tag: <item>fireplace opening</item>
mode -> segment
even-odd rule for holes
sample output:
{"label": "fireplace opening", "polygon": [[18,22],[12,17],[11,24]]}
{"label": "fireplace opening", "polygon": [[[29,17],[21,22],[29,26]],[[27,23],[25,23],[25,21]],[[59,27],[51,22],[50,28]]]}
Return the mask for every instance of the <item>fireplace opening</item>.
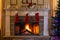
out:
{"label": "fireplace opening", "polygon": [[[24,22],[25,16],[19,16],[19,22],[15,24],[15,16],[11,16],[10,19],[11,17],[10,22],[10,28],[11,32],[10,30],[11,34],[11,35],[18,36],[25,36],[23,35],[27,36],[25,35],[30,36],[36,36],[34,35],[38,36],[43,35],[43,31],[44,23],[44,17],[42,16],[40,16],[39,20],[41,20],[37,23],[36,24],[35,17],[36,16],[30,16],[29,18],[29,22],[27,23]],[[27,27],[26,28],[26,26],[27,26]]]}
{"label": "fireplace opening", "polygon": [[15,26],[15,30],[14,28],[15,32],[15,35],[39,35],[40,32],[39,29],[40,31],[39,24],[35,23],[26,23],[20,22],[18,26]]}

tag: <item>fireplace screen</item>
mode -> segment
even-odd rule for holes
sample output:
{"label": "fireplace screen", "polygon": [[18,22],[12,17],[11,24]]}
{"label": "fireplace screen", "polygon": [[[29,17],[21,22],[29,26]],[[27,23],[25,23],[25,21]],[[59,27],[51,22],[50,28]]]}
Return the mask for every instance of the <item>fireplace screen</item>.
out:
{"label": "fireplace screen", "polygon": [[19,17],[19,23],[15,23],[15,21],[13,20],[15,20],[14,16],[9,17],[11,18],[11,24],[10,22],[11,30],[11,35],[40,35],[41,34],[42,36],[43,28],[43,17],[42,16],[40,17],[41,21],[40,19],[39,23],[35,22],[35,17],[31,16],[29,18],[29,22],[27,23],[23,22],[25,18],[24,16]]}

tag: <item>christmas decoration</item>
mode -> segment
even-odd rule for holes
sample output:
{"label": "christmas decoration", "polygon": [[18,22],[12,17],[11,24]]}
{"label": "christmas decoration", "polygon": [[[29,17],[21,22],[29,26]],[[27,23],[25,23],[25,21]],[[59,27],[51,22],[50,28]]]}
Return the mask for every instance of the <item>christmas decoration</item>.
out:
{"label": "christmas decoration", "polygon": [[29,19],[28,13],[27,12],[25,19],[25,23],[28,23]]}
{"label": "christmas decoration", "polygon": [[[53,35],[55,34],[56,36],[60,36],[60,0],[58,2],[58,6],[56,14],[56,16],[52,18],[54,19],[52,26],[53,24],[53,28],[54,30],[57,29],[54,33],[53,31],[54,34]],[[55,28],[54,29],[54,27],[55,27]]]}
{"label": "christmas decoration", "polygon": [[38,11],[35,15],[36,21],[38,24],[39,20],[39,15]]}
{"label": "christmas decoration", "polygon": [[15,18],[15,23],[18,23],[19,21],[18,13],[16,13]]}
{"label": "christmas decoration", "polygon": [[20,28],[19,21],[18,13],[16,13],[15,18],[15,28],[14,26],[15,35],[19,35],[19,34],[20,30],[19,32]]}
{"label": "christmas decoration", "polygon": [[51,40],[60,40],[60,36],[57,36],[53,37],[53,39]]}
{"label": "christmas decoration", "polygon": [[28,8],[35,8],[36,4],[37,3],[29,3],[28,6]]}
{"label": "christmas decoration", "polygon": [[54,15],[53,17],[54,21],[53,19],[53,25],[52,23],[53,29],[53,33],[54,39],[52,40],[60,40],[60,0],[58,2],[58,7],[56,13],[55,17]]}

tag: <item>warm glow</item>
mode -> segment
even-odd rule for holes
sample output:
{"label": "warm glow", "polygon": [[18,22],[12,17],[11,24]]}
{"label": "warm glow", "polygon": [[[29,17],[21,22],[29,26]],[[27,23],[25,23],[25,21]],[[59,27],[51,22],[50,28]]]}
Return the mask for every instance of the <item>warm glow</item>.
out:
{"label": "warm glow", "polygon": [[53,7],[52,16],[55,17],[56,15],[56,11],[54,10],[57,10],[58,4],[58,0],[53,0],[53,4],[52,7],[53,5],[52,9]]}
{"label": "warm glow", "polygon": [[39,28],[40,30],[39,25],[34,25],[33,28],[33,33],[35,34],[39,34]]}
{"label": "warm glow", "polygon": [[58,0],[53,0],[53,10],[56,10],[57,8]]}
{"label": "warm glow", "polygon": [[[33,29],[30,28],[30,26],[31,25],[27,24],[25,25],[25,29],[26,32],[24,33],[28,34],[30,32],[28,32],[29,30],[31,32],[34,34],[39,34],[40,29],[39,26],[40,25],[33,25]],[[33,30],[33,32],[31,31]],[[28,30],[28,31],[27,31],[26,30]]]}
{"label": "warm glow", "polygon": [[31,32],[32,31],[29,27],[29,24],[26,24],[25,29]]}
{"label": "warm glow", "polygon": [[1,29],[1,19],[2,13],[1,15],[2,11],[2,0],[0,0],[0,31]]}

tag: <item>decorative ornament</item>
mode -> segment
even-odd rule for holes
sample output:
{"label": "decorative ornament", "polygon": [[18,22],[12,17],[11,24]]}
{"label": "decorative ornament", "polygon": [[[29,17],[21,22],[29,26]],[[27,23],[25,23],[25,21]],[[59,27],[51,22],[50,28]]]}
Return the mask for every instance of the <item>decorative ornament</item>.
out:
{"label": "decorative ornament", "polygon": [[18,13],[16,10],[15,21],[17,24],[19,22],[19,18]]}
{"label": "decorative ornament", "polygon": [[36,4],[37,3],[29,3],[28,6],[28,8],[35,8]]}

